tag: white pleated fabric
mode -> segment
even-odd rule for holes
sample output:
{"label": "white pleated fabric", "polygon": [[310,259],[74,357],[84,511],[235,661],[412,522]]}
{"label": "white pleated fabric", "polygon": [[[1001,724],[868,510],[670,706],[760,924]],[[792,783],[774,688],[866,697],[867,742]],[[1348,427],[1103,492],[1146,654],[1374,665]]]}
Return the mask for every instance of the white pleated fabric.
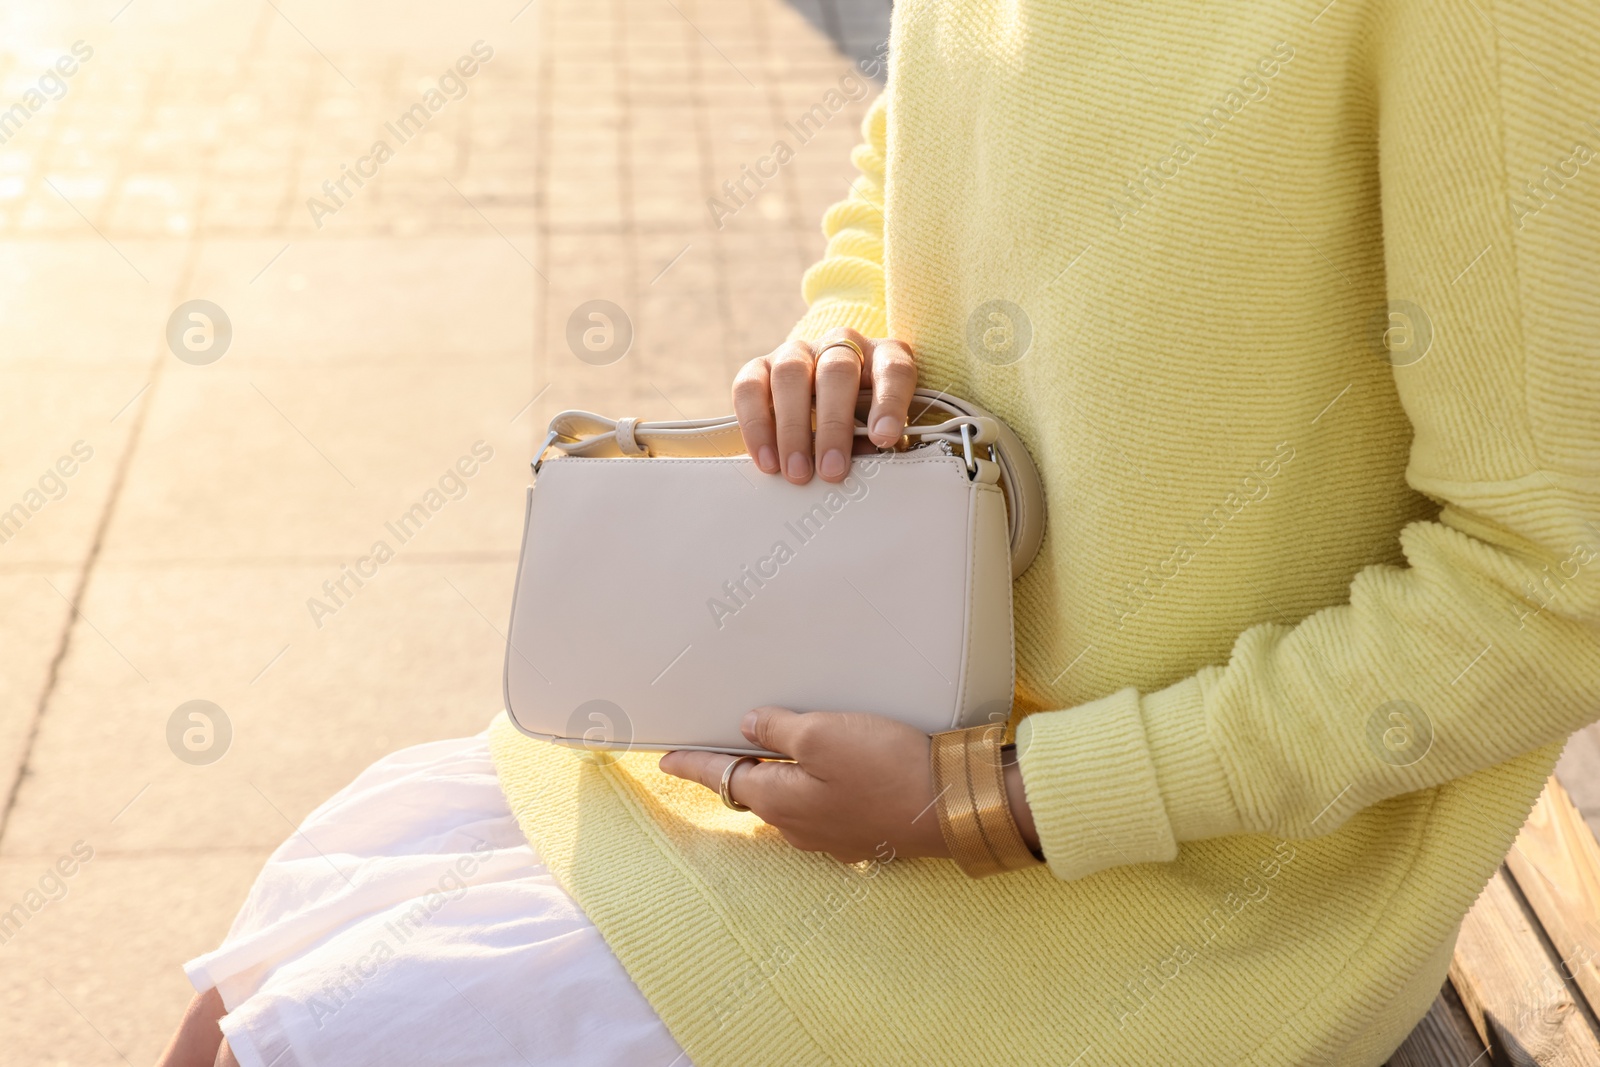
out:
{"label": "white pleated fabric", "polygon": [[221,947],[186,964],[185,971],[198,991],[218,988],[228,1012],[220,1024],[242,1067],[345,1067],[449,1064],[476,1067],[690,1067],[681,1050],[577,904],[559,887],[523,836],[498,784],[485,736],[419,745],[385,756],[313,813],[267,861]]}

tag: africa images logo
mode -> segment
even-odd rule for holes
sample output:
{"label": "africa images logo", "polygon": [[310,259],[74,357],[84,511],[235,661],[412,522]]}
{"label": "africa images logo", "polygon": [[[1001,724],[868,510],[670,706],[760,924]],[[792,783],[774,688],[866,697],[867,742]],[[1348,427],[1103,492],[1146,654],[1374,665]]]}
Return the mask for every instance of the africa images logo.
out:
{"label": "africa images logo", "polygon": [[787,538],[778,538],[767,554],[756,561],[753,567],[745,564],[733,578],[723,583],[722,596],[707,597],[706,606],[718,630],[725,628],[726,620],[747,608],[761,588],[779,576],[782,567],[796,557],[798,550],[819,536],[828,523],[850,503],[864,499],[871,488],[864,481],[878,474],[878,464],[869,458],[856,456],[855,467],[860,474],[852,473],[799,516],[783,524],[784,530],[794,538],[793,546]]}

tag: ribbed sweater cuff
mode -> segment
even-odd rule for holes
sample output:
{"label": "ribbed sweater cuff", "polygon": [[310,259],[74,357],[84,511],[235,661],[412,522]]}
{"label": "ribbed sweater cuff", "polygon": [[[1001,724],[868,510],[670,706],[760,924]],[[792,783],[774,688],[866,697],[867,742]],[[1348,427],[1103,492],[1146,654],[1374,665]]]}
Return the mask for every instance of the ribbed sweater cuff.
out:
{"label": "ribbed sweater cuff", "polygon": [[1077,879],[1110,866],[1173,860],[1178,843],[1242,830],[1225,774],[1205,734],[1203,699],[1198,681],[1194,677],[1144,697],[1131,687],[1076,708],[1030,715],[1018,727],[1017,742],[1025,792],[1050,870],[1061,879]]}
{"label": "ribbed sweater cuff", "polygon": [[1163,690],[1141,696],[1145,732],[1161,795],[1174,838],[1180,843],[1245,832],[1232,791],[1217,750],[1207,735],[1203,690],[1197,677],[1190,677]]}

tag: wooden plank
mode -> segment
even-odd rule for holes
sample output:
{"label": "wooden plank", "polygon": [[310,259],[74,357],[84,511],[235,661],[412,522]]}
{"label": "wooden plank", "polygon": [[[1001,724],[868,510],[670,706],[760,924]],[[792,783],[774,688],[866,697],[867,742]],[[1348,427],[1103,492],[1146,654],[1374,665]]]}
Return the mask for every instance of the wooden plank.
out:
{"label": "wooden plank", "polygon": [[1450,970],[1450,978],[1479,1035],[1492,1054],[1493,1063],[1529,1067],[1600,1067],[1600,1042],[1570,987],[1560,976],[1555,956],[1546,945],[1533,913],[1521,899],[1508,871],[1503,867],[1497,871],[1462,924]]}
{"label": "wooden plank", "polygon": [[1600,845],[1560,782],[1552,776],[1505,862],[1560,958],[1563,974],[1575,982],[1593,1013],[1600,1014]]}
{"label": "wooden plank", "polygon": [[1385,1067],[1488,1067],[1486,1051],[1476,1032],[1470,1019],[1450,983],[1446,982],[1428,1013],[1387,1062]]}

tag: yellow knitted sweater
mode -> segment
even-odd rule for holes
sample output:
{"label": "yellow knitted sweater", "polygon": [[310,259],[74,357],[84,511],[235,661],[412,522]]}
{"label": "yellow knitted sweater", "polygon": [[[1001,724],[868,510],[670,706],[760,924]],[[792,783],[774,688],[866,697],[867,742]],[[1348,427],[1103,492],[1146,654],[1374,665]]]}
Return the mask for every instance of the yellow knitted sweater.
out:
{"label": "yellow knitted sweater", "polygon": [[1600,7],[1546,0],[1264,0],[1260,3],[902,0],[895,7],[888,95],[870,111],[851,196],[826,213],[827,254],[803,282],[810,309],[794,337],[845,324],[914,344],[925,385],[970,397],[1009,421],[1029,445],[1045,480],[1050,521],[1042,554],[1014,588],[1022,774],[1049,866],[972,882],[947,861],[891,859],[852,868],[800,851],[700,787],[661,775],[646,753],[603,766],[497,726],[493,745],[506,791],[530,838],[594,922],[695,1064],[1378,1064],[1438,992],[1458,922],[1511,842],[1567,734],[1600,714],[1600,177],[1591,146],[1600,145]]}

